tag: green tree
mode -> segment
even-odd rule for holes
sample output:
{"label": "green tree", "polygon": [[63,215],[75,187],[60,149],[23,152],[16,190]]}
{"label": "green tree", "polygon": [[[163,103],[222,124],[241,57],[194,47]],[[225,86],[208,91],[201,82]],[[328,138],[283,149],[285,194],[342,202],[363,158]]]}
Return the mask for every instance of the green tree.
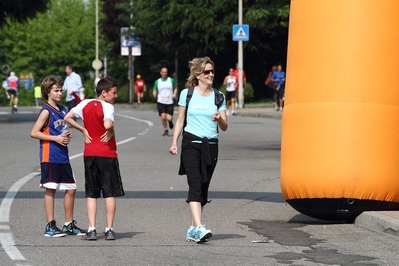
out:
{"label": "green tree", "polygon": [[[172,71],[176,66],[175,61],[179,64],[178,72],[185,74],[180,76],[186,77],[187,69],[187,61],[196,56],[208,55],[215,61],[217,70],[216,83],[221,83],[229,67],[233,67],[237,61],[237,42],[232,42],[232,24],[238,24],[238,6],[237,1],[223,0],[217,1],[199,0],[195,1],[183,0],[171,0],[166,2],[161,0],[134,0],[132,7],[129,1],[113,0],[114,8],[108,6],[105,13],[118,19],[118,23],[122,26],[133,26],[135,35],[140,38],[142,45],[142,54],[135,62],[135,67],[146,71],[145,76],[155,79],[161,66],[167,66]],[[250,24],[250,41],[244,43],[244,68],[247,73],[248,80],[252,82],[255,92],[263,88],[263,82],[271,65],[280,62],[285,63],[286,56],[288,32],[289,0],[243,0],[243,24]],[[119,48],[120,42],[114,42],[115,50]],[[109,31],[106,36],[115,39]],[[105,21],[103,27],[110,24]]]}
{"label": "green tree", "polygon": [[40,12],[44,12],[47,10],[50,0],[2,0],[0,3],[0,29],[9,24],[13,22],[25,22],[29,19],[33,18]]}
{"label": "green tree", "polygon": [[4,52],[4,63],[8,64],[14,72],[18,74],[25,73],[32,73],[38,85],[46,75],[58,75],[65,78],[65,66],[71,63],[74,67],[76,72],[80,74],[87,90],[86,94],[90,96],[94,96],[92,78],[89,74],[92,69],[91,64],[95,57],[95,0],[52,0],[52,5],[45,13],[37,15],[37,18],[30,20],[23,24],[18,23],[14,23],[10,26],[1,30],[2,42],[0,41],[1,48]]}

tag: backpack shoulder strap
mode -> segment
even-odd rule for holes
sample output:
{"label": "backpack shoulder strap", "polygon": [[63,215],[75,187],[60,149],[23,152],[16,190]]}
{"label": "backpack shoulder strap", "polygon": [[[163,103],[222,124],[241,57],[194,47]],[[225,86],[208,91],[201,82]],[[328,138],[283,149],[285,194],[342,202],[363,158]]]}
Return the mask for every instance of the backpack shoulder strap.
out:
{"label": "backpack shoulder strap", "polygon": [[188,105],[192,97],[194,89],[194,87],[192,87],[188,89],[188,92],[186,98],[186,111],[188,107]]}
{"label": "backpack shoulder strap", "polygon": [[192,88],[188,88],[188,91],[186,97],[186,102],[185,117],[183,127],[183,131],[187,124],[187,116],[188,106],[193,94],[194,88],[195,87],[190,87]]}
{"label": "backpack shoulder strap", "polygon": [[224,97],[222,93],[220,93],[220,91],[214,88],[213,88],[215,96],[215,104],[217,107],[218,110],[222,104],[224,100]]}

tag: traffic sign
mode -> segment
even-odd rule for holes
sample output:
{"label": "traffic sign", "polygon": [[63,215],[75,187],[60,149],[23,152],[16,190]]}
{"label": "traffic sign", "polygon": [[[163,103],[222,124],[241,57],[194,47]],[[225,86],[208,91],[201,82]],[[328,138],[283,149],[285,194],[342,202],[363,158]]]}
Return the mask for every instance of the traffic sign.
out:
{"label": "traffic sign", "polygon": [[240,24],[242,25],[237,24],[234,24],[233,27],[232,33],[233,41],[248,41],[249,39],[249,25],[245,24]]}
{"label": "traffic sign", "polygon": [[98,70],[102,68],[102,61],[98,59],[95,59],[92,63],[92,67],[96,70]]}
{"label": "traffic sign", "polygon": [[132,49],[132,55],[135,56],[140,56],[141,54],[141,43],[139,39],[140,38],[135,37],[134,34],[128,34],[129,27],[122,27],[121,30],[121,55],[125,56],[129,55],[129,47],[133,48]]}

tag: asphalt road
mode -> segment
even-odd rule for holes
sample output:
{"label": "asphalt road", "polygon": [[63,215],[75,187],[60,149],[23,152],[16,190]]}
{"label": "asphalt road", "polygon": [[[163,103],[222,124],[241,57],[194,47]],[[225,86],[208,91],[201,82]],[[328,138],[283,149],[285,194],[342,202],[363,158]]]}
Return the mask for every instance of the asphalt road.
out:
{"label": "asphalt road", "polygon": [[[397,239],[349,224],[331,223],[307,217],[297,212],[285,203],[281,194],[279,177],[281,120],[275,118],[229,117],[229,130],[220,133],[220,156],[209,193],[212,202],[206,206],[203,217],[204,222],[214,235],[206,244],[189,243],[184,240],[189,223],[189,211],[185,199],[188,191],[185,176],[178,176],[179,156],[173,156],[168,153],[171,137],[162,137],[161,121],[154,109],[140,110],[116,106],[116,134],[121,172],[126,196],[117,199],[117,212],[115,224],[117,241],[105,241],[102,233],[96,242],[81,241],[79,236],[69,236],[61,238],[43,238],[45,222],[43,203],[43,190],[38,188],[39,179],[38,141],[30,138],[29,134],[38,112],[35,108],[19,112],[20,120],[10,123],[0,123],[1,176],[0,237],[2,248],[0,254],[1,265],[317,265],[397,265]],[[87,224],[85,209],[83,163],[82,153],[83,139],[79,132],[74,131],[74,137],[69,146],[71,162],[78,184],[75,208],[75,217],[80,227],[85,228]],[[103,200],[99,200],[97,227],[99,232],[103,231],[105,224]],[[56,202],[56,218],[60,226],[63,222],[62,193],[58,192]],[[264,242],[252,243],[260,240]]]}

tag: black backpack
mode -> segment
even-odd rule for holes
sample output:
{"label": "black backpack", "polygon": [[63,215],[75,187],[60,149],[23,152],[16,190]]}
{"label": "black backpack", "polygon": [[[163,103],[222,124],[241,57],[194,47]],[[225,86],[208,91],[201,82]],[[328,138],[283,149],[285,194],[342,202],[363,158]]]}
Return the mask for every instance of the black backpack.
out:
{"label": "black backpack", "polygon": [[[190,87],[192,88],[188,88],[188,91],[186,99],[185,119],[184,121],[183,130],[186,126],[187,122],[187,114],[188,106],[193,94],[194,88],[195,87]],[[215,104],[217,107],[218,110],[222,104],[224,100],[224,95],[218,90],[214,88],[213,89],[215,96]]]}

